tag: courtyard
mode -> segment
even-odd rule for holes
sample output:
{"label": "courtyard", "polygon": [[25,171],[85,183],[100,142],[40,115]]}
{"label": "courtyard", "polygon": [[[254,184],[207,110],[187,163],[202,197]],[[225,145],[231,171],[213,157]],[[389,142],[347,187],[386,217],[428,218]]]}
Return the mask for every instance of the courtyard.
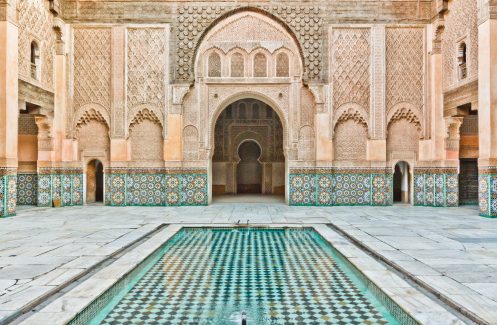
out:
{"label": "courtyard", "polygon": [[[3,324],[10,321],[32,324],[60,324],[68,312],[77,312],[82,306],[74,299],[64,299],[64,294],[75,286],[92,280],[94,267],[106,269],[109,259],[119,260],[119,251],[126,247],[141,260],[145,257],[140,254],[154,238],[162,243],[165,239],[161,233],[170,234],[183,226],[233,226],[238,223],[247,223],[251,226],[296,226],[309,225],[339,234],[340,240],[330,240],[363,273],[371,280],[379,276],[378,286],[389,295],[419,311],[422,324],[448,324],[448,320],[438,307],[462,322],[497,323],[497,223],[492,219],[480,218],[476,207],[443,208],[419,207],[399,205],[391,207],[291,207],[270,198],[265,203],[243,203],[229,198],[216,201],[211,206],[166,208],[156,207],[108,207],[97,205],[56,209],[38,208],[20,208],[16,216],[1,220],[0,261],[0,310]],[[398,275],[409,283],[411,294],[396,295],[395,290],[388,287],[392,279],[381,274],[394,267]],[[376,260],[383,259],[382,267],[374,267],[358,258],[366,252]],[[58,299],[64,302],[58,308],[50,307]],[[109,283],[96,281],[104,287]],[[340,248],[342,242],[348,246]]]}

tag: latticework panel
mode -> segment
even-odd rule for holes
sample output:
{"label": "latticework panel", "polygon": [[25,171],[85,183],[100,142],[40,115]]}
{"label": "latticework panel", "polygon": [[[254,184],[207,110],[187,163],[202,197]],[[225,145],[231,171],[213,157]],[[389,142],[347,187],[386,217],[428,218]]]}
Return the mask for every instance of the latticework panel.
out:
{"label": "latticework panel", "polygon": [[387,28],[386,33],[386,106],[388,110],[399,103],[410,103],[422,111],[423,103],[424,76],[423,72],[424,68],[424,32],[422,28]]}
{"label": "latticework panel", "polygon": [[142,104],[152,104],[156,107],[163,108],[165,101],[164,87],[165,73],[165,55],[166,39],[164,29],[155,28],[139,29],[128,29],[128,48],[127,57],[128,77],[127,88],[128,106],[131,107]]}
{"label": "latticework panel", "polygon": [[352,102],[358,104],[369,112],[370,99],[370,29],[354,29],[335,29],[333,32],[333,58],[333,103],[335,110],[344,104]]}
{"label": "latticework panel", "polygon": [[467,63],[467,80],[477,78],[478,68],[478,29],[477,0],[465,0],[463,1],[451,1],[449,5],[449,13],[447,16],[442,41],[443,67],[443,82],[444,88],[448,88],[457,84],[459,80],[458,75],[458,62],[457,58],[459,45],[458,41],[462,38],[466,44],[468,52]]}
{"label": "latticework panel", "polygon": [[19,58],[19,75],[27,79],[31,78],[31,42],[36,41],[40,47],[41,53],[41,83],[49,89],[53,89],[53,70],[55,50],[55,33],[53,29],[53,17],[49,10],[49,5],[48,1],[42,0],[19,0],[17,8],[18,14],[19,38],[18,52]]}
{"label": "latticework panel", "polygon": [[110,107],[111,62],[111,32],[110,28],[78,28],[74,30],[74,107],[78,108],[88,103],[97,103],[109,110]]}

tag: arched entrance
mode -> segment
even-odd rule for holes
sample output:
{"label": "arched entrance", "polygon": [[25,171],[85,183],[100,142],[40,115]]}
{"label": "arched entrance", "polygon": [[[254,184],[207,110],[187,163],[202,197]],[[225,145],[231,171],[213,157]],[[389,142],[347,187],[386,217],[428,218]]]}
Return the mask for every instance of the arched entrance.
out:
{"label": "arched entrance", "polygon": [[212,159],[212,192],[213,196],[245,194],[277,195],[283,197],[285,190],[285,158],[283,152],[283,126],[277,113],[267,104],[259,100],[251,98],[246,98],[234,102],[226,107],[221,113],[217,119],[214,130],[214,153]]}
{"label": "arched entrance", "polygon": [[403,161],[399,161],[395,166],[395,169],[393,179],[393,198],[394,203],[402,203],[406,204],[410,203],[410,171],[409,164]]}
{"label": "arched entrance", "polygon": [[238,151],[239,161],[236,168],[237,178],[236,185],[237,183],[237,194],[262,194],[262,166],[259,160],[262,152],[258,143],[252,140],[248,140],[239,145]]}
{"label": "arched entrance", "polygon": [[104,193],[103,192],[104,188],[103,169],[103,165],[100,160],[94,159],[89,162],[87,166],[87,171],[86,176],[87,174],[86,191],[86,202],[88,203],[103,202]]}

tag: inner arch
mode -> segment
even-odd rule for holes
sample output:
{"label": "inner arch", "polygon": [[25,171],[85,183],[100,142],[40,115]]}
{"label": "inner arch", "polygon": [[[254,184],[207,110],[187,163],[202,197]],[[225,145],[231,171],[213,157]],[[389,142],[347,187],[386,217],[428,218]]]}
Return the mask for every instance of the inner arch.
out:
{"label": "inner arch", "polygon": [[285,195],[285,158],[283,152],[283,126],[278,116],[272,107],[261,101],[253,98],[244,98],[236,101],[226,107],[217,118],[214,130],[214,153],[212,159],[212,190],[213,196],[228,195],[235,195],[241,193],[256,193],[264,195]]}

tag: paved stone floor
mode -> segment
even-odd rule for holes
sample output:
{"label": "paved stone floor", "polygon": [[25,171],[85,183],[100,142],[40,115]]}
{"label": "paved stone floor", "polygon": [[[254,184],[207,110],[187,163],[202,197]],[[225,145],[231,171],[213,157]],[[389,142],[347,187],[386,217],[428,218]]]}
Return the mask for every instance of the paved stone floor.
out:
{"label": "paved stone floor", "polygon": [[0,318],[7,317],[32,301],[38,299],[123,247],[164,223],[191,224],[248,222],[252,224],[282,223],[295,224],[309,224],[330,223],[402,268],[455,303],[469,310],[489,323],[497,323],[497,219],[486,219],[478,216],[477,207],[447,208],[432,208],[403,206],[381,207],[290,207],[276,200],[265,203],[234,203],[230,198],[217,201],[208,207],[109,207],[99,206],[71,207],[55,209],[39,208],[19,209],[17,216],[0,220]]}

